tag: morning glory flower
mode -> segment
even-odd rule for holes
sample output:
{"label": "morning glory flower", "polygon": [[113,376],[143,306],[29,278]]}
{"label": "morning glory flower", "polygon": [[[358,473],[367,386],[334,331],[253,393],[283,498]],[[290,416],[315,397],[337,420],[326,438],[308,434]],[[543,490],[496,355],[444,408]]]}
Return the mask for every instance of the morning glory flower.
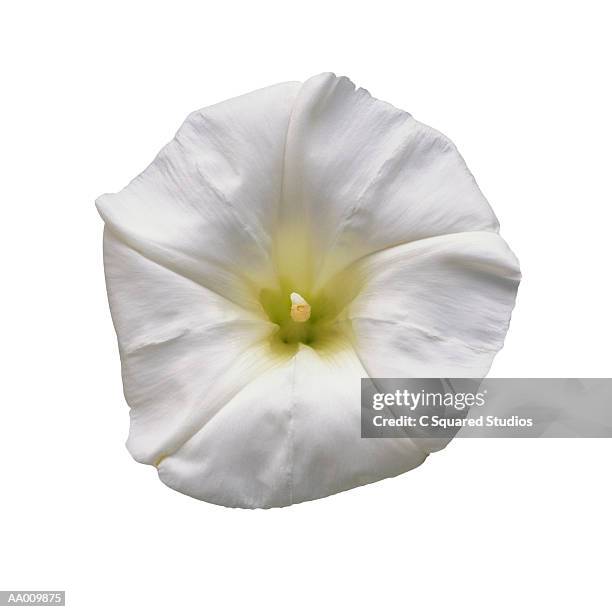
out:
{"label": "morning glory flower", "polygon": [[101,196],[96,204],[105,222],[104,259],[110,307],[119,342],[125,396],[132,411],[128,448],[135,460],[155,466],[163,483],[179,491],[208,502],[237,507],[274,507],[315,499],[405,472],[423,463],[431,447],[412,439],[362,439],[360,435],[360,379],[367,377],[483,377],[504,341],[520,277],[517,260],[498,233],[498,221],[454,145],[445,136],[334,74],[322,74],[306,81],[278,84],[192,113],[149,167],[119,193]]}

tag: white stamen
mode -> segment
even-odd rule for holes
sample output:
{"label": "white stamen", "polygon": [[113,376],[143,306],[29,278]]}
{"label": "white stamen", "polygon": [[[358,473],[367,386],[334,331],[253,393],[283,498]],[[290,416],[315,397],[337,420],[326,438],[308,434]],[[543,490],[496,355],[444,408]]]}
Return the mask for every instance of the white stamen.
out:
{"label": "white stamen", "polygon": [[292,304],[290,314],[293,321],[298,322],[305,322],[310,318],[311,312],[311,307],[300,294],[293,292],[290,296]]}

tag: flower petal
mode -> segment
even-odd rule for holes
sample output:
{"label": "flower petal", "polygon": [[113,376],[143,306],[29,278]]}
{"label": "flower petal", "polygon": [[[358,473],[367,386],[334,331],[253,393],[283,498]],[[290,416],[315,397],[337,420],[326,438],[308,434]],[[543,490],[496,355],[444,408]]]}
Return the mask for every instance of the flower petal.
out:
{"label": "flower petal", "polygon": [[385,439],[361,438],[361,378],[368,377],[352,346],[328,356],[305,346],[298,354],[295,361],[292,424],[293,454],[293,486],[292,499],[293,503],[315,499],[403,473],[420,465],[428,455],[409,438]]}
{"label": "flower petal", "polygon": [[171,451],[212,415],[244,384],[275,362],[263,341],[275,331],[276,326],[194,282],[144,257],[106,230],[105,235],[105,268],[110,306],[119,341],[125,395],[131,410],[131,425],[128,447],[137,460],[154,464],[160,456]]}
{"label": "flower petal", "polygon": [[286,83],[254,92],[193,113],[187,119],[172,142],[165,147],[147,169],[119,193],[101,196],[97,202],[100,213],[113,233],[140,253],[244,306],[256,307],[257,289],[276,283],[270,255],[271,231],[275,224],[281,190],[284,146],[291,108],[299,83]]}
{"label": "flower petal", "polygon": [[517,259],[497,233],[490,232],[467,232],[422,240],[383,251],[364,258],[355,265],[355,274],[363,279],[362,290],[345,312],[356,338],[358,352],[371,377],[480,377],[485,376],[497,351],[502,347],[514,304],[520,276]]}
{"label": "flower petal", "polygon": [[222,505],[244,507],[261,507],[282,506],[318,498],[405,472],[423,462],[427,455],[409,439],[361,439],[360,434],[360,380],[365,374],[351,348],[335,353],[332,360],[303,345],[293,359],[269,371],[243,388],[225,407],[178,450],[162,460],[158,467],[160,478],[169,486],[194,497]]}
{"label": "flower petal", "polygon": [[[300,246],[305,258],[314,256],[316,263],[309,272],[317,286],[321,286],[336,272],[359,257],[389,247],[427,237],[464,231],[497,230],[497,220],[452,142],[442,134],[412,118],[409,114],[372,97],[364,89],[357,89],[349,79],[331,74],[322,74],[305,82],[296,99],[287,138],[282,218],[284,225],[308,227],[311,240],[305,239]],[[286,244],[279,246],[285,253],[296,248],[295,231],[287,231]]]}

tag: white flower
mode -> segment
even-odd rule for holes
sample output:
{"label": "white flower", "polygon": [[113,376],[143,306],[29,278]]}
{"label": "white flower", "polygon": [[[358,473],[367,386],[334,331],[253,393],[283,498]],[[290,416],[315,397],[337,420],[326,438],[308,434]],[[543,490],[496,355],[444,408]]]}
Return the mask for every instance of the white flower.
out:
{"label": "white flower", "polygon": [[361,439],[360,434],[360,378],[365,377],[484,377],[505,336],[519,280],[518,261],[498,234],[498,222],[453,144],[446,137],[342,78],[324,73],[303,83],[283,83],[192,113],[151,165],[119,193],[103,196],[96,202],[106,225],[104,251],[109,300],[120,347],[125,394],[132,411],[128,448],[136,460],[156,466],[163,482],[180,492],[218,504],[243,507],[281,506],[321,497],[410,470],[424,461],[428,447],[410,439]]}

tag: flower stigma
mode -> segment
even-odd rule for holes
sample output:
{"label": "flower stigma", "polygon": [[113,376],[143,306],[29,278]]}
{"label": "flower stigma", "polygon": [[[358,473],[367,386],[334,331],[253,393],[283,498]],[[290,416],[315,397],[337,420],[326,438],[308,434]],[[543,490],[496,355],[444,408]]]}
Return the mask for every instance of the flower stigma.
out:
{"label": "flower stigma", "polygon": [[294,292],[290,294],[291,303],[290,316],[293,321],[302,323],[308,321],[311,315],[311,306],[299,293]]}

